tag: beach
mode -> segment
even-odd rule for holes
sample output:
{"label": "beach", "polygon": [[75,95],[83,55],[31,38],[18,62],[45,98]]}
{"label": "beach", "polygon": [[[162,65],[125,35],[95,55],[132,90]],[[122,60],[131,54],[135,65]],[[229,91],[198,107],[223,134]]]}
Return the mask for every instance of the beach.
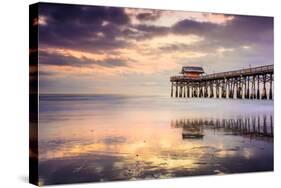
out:
{"label": "beach", "polygon": [[57,94],[45,95],[41,94],[39,100],[39,168],[40,182],[45,185],[50,184],[128,180],[166,178],[199,175],[226,174],[248,172],[273,171],[273,141],[274,127],[273,100],[208,99],[198,98],[173,98],[162,96],[136,96],[114,95],[67,95]]}

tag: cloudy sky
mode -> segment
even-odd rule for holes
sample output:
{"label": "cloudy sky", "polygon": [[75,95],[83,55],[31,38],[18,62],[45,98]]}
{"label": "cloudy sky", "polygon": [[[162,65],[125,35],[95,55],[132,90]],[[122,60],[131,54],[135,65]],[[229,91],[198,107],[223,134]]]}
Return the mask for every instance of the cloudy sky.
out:
{"label": "cloudy sky", "polygon": [[40,74],[40,93],[112,93],[135,95],[169,95],[170,86],[169,77],[178,73],[183,65],[202,65],[206,73],[225,71],[268,64],[273,64],[273,18],[269,17],[245,16],[181,11],[175,11],[89,6],[76,6],[57,4],[50,4],[40,3],[39,8],[39,19],[33,23],[39,26],[39,52]]}

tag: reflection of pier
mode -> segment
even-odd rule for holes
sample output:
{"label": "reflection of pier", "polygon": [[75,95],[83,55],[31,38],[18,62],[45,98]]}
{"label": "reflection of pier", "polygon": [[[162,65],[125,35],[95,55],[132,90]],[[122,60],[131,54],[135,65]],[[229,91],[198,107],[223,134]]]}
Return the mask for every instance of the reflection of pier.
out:
{"label": "reflection of pier", "polygon": [[204,134],[203,133],[204,129],[213,129],[218,131],[222,131],[229,134],[236,135],[255,137],[273,137],[273,120],[272,116],[255,116],[251,117],[244,117],[233,119],[186,119],[176,120],[171,122],[171,128],[181,128],[183,129],[182,133],[183,139],[192,138],[203,138]]}
{"label": "reflection of pier", "polygon": [[187,126],[186,125],[182,127],[183,131],[182,132],[182,138],[185,139],[198,139],[203,138],[204,134],[203,133],[203,127],[201,126],[196,125],[192,124],[191,124]]}
{"label": "reflection of pier", "polygon": [[189,70],[180,72],[184,75],[170,77],[171,85],[171,97],[190,98],[194,97],[207,98],[225,98],[248,99],[273,99],[273,65],[264,66],[244,69],[233,71],[219,73],[203,75],[202,73],[204,73],[203,69],[196,67],[182,67]]}

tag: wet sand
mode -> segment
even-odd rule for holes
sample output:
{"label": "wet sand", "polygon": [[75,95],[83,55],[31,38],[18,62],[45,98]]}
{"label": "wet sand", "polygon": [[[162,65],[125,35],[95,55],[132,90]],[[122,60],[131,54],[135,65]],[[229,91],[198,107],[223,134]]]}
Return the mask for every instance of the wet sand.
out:
{"label": "wet sand", "polygon": [[83,182],[166,178],[199,175],[224,174],[247,172],[273,171],[273,101],[245,100],[188,99],[173,99],[166,97],[132,97],[104,95],[82,96],[45,95],[40,97],[39,154],[39,172],[41,184],[79,183]]}

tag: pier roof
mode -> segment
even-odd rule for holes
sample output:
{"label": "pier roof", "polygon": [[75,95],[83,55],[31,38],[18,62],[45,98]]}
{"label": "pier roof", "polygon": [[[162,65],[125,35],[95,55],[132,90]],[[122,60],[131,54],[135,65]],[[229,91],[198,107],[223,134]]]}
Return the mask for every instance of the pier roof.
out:
{"label": "pier roof", "polygon": [[192,73],[190,72],[195,73],[201,73],[199,74],[204,73],[204,71],[202,67],[196,66],[183,66],[182,69],[181,73],[183,74],[184,73]]}

